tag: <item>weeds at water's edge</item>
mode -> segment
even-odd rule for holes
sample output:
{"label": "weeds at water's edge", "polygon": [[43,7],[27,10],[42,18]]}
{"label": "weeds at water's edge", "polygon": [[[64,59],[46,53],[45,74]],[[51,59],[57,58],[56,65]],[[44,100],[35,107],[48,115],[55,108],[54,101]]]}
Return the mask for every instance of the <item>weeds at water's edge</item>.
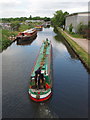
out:
{"label": "weeds at water's edge", "polygon": [[11,45],[12,41],[8,39],[10,38],[9,37],[13,35],[15,36],[19,33],[16,31],[12,31],[4,29],[0,29],[1,32],[0,37],[0,52],[1,52],[7,48],[7,47]]}

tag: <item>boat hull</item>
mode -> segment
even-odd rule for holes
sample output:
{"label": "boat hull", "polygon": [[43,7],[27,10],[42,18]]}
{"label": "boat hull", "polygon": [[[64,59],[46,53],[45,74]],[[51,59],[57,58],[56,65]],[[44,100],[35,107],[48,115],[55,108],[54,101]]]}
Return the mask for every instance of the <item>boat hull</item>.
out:
{"label": "boat hull", "polygon": [[41,25],[37,26],[34,28],[38,31],[42,31],[43,30],[43,26]]}
{"label": "boat hull", "polygon": [[36,28],[37,31],[42,31],[43,28]]}
{"label": "boat hull", "polygon": [[31,36],[27,35],[29,36],[19,36],[18,35],[17,40],[21,40],[20,39],[24,41],[31,40],[35,39],[37,37],[37,33],[35,33]]}
{"label": "boat hull", "polygon": [[51,97],[52,93],[50,94],[46,97],[45,98],[37,99],[33,97],[30,95],[30,99],[36,102],[42,102],[47,100]]}
{"label": "boat hull", "polygon": [[27,45],[29,45],[35,40],[37,36],[36,37],[32,39],[28,39],[30,38],[24,40],[20,39],[17,40],[17,45],[24,45],[22,46]]}

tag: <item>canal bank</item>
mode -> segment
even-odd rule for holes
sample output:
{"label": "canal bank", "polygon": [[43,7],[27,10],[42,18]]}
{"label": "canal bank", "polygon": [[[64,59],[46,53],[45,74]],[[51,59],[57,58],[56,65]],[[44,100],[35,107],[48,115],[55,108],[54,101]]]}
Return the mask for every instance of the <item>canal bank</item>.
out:
{"label": "canal bank", "polygon": [[57,32],[60,32],[62,36],[63,36],[68,43],[71,48],[79,58],[81,61],[85,66],[89,71],[90,69],[90,63],[89,58],[90,60],[90,54],[89,54],[81,47],[74,41],[64,32],[63,31],[61,28],[57,27],[55,28],[59,31]]}
{"label": "canal bank", "polygon": [[15,40],[15,36],[16,36],[18,32],[16,31],[12,31],[5,29],[0,29],[1,33],[0,37],[1,35],[1,38],[0,43],[1,41],[0,48],[0,52],[1,52],[6,49],[8,48],[6,47],[9,47]]}

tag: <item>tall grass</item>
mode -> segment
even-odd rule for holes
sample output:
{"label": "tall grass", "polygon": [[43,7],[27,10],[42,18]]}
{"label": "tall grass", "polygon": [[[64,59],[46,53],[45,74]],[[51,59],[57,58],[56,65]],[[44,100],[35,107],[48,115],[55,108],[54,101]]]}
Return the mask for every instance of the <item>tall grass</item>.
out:
{"label": "tall grass", "polygon": [[11,40],[10,42],[9,37],[13,35],[16,36],[17,34],[16,30],[15,32],[8,30],[4,29],[0,29],[0,52],[8,47],[11,43]]}

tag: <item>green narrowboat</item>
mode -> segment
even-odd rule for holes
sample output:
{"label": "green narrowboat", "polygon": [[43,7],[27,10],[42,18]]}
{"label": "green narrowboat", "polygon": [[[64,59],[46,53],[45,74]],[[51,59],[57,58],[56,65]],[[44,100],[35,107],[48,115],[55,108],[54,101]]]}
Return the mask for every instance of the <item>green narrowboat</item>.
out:
{"label": "green narrowboat", "polygon": [[[44,101],[50,98],[52,94],[52,71],[51,66],[52,68],[51,64],[52,54],[52,48],[51,41],[47,39],[45,40],[47,41],[43,41],[41,48],[40,47],[39,55],[38,55],[33,68],[32,69],[30,80],[29,89],[29,95],[32,100],[38,102]],[[40,68],[40,71],[39,70],[38,75],[36,74],[36,70],[37,72]],[[43,75],[42,76],[42,77],[39,76]],[[40,75],[39,73],[40,72]]]}

